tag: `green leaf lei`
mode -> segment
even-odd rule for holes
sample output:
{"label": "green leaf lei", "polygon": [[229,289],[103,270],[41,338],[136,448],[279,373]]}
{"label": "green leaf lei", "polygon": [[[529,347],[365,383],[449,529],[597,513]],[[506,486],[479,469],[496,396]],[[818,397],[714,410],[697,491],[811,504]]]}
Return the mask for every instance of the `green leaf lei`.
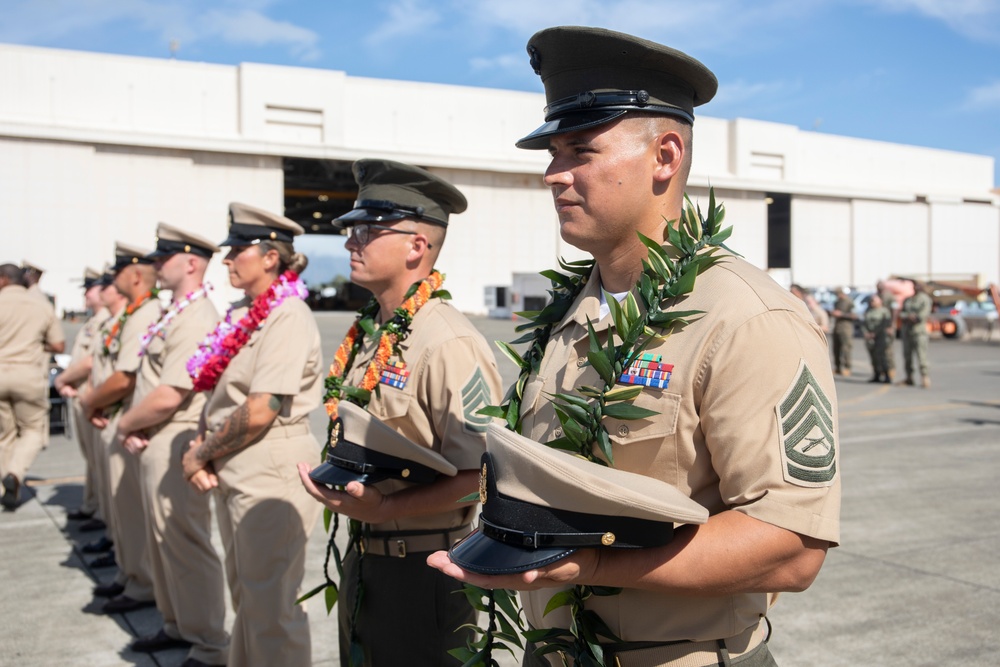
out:
{"label": "green leaf lei", "polygon": [[[640,386],[622,387],[615,384],[622,373],[652,343],[663,338],[704,311],[676,310],[672,308],[693,291],[697,275],[715,263],[718,248],[733,252],[724,245],[733,228],[721,228],[725,206],[716,203],[714,189],[710,189],[707,219],[685,194],[685,206],[680,221],[667,222],[662,244],[638,234],[648,251],[638,282],[622,303],[605,293],[619,342],[610,332],[602,345],[591,322],[587,323],[589,346],[587,359],[601,377],[599,386],[580,385],[574,393],[559,393],[551,396],[564,435],[544,444],[565,450],[602,465],[614,465],[611,440],[602,419],[607,416],[624,420],[642,419],[658,414],[630,403],[643,390]],[[484,408],[479,413],[503,419],[510,430],[521,433],[523,392],[529,378],[537,373],[553,328],[564,319],[588,282],[595,261],[566,262],[560,259],[561,273],[550,270],[541,273],[551,281],[552,302],[540,311],[517,313],[529,321],[517,327],[517,332],[528,332],[509,344],[498,342],[498,346],[519,368],[519,377],[507,393],[501,405]],[[572,619],[571,628],[531,629],[521,633],[527,641],[537,645],[536,656],[559,651],[575,665],[600,667],[605,664],[601,637],[613,643],[621,641],[595,612],[585,609],[585,602],[592,596],[618,595],[620,588],[579,586],[554,594],[543,613],[568,605]],[[483,638],[470,644],[463,655],[467,667],[498,664],[491,657],[493,647],[511,649],[493,639],[494,618],[491,612],[490,627],[479,631]],[[480,595],[478,609],[491,608],[480,601],[493,595],[512,596],[512,591],[485,591],[467,586],[466,596]],[[521,610],[505,611],[504,628],[521,624]],[[511,346],[529,342],[527,350],[521,355]]]}
{"label": "green leaf lei", "polygon": [[[366,409],[373,393],[363,388],[345,385],[344,380],[354,363],[366,336],[376,336],[376,349],[383,336],[395,335],[394,355],[402,356],[398,346],[408,335],[415,312],[411,313],[402,306],[396,308],[391,319],[376,328],[375,321],[380,309],[378,301],[373,297],[358,312],[358,317],[355,323],[359,331],[352,342],[342,372],[332,373],[324,380],[324,402],[346,400]],[[326,508],[323,513],[324,529],[330,534],[323,569],[325,581],[300,597],[295,603],[299,604],[323,591],[328,615],[339,599],[339,586],[331,577],[329,571],[331,555],[334,561],[339,581],[344,577],[343,556],[335,541],[341,516]],[[362,522],[348,518],[348,541],[346,553],[356,548],[358,556],[358,577],[354,608],[352,612],[349,661],[351,667],[359,667],[364,664],[364,649],[357,636],[357,622],[364,590],[363,577],[364,552],[361,547],[369,527]],[[335,423],[332,419],[327,425],[327,442],[321,454],[325,460],[328,447],[340,435],[335,430]],[[441,288],[430,293],[429,299],[451,299],[450,293]],[[423,281],[419,281],[410,286],[403,298],[404,303],[416,293]],[[374,392],[379,396],[379,385],[375,383]]]}

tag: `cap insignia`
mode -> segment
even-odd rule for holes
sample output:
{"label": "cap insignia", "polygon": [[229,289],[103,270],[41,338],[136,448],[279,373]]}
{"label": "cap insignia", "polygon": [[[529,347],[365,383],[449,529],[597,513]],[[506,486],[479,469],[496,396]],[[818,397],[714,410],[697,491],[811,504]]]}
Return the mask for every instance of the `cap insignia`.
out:
{"label": "cap insignia", "polygon": [[487,467],[485,462],[482,467],[481,475],[479,485],[479,494],[480,502],[485,505],[487,501]]}
{"label": "cap insignia", "polygon": [[338,422],[334,424],[331,430],[329,442],[329,447],[335,447],[339,441],[341,426],[342,425]]}
{"label": "cap insignia", "polygon": [[529,63],[536,75],[540,75],[540,55],[536,47],[530,45],[526,48],[529,55]]}
{"label": "cap insignia", "polygon": [[610,546],[614,544],[616,540],[616,536],[611,532],[607,532],[601,537],[601,541],[604,546]]}

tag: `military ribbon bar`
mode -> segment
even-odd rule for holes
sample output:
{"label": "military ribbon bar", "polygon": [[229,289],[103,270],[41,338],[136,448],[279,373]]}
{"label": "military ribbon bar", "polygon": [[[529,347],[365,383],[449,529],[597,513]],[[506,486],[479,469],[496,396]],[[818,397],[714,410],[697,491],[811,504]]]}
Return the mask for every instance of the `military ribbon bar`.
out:
{"label": "military ribbon bar", "polygon": [[404,388],[409,376],[409,373],[404,362],[394,362],[390,361],[382,371],[379,380],[380,383],[401,389]]}
{"label": "military ribbon bar", "polygon": [[673,368],[672,364],[662,363],[662,355],[656,355],[649,353],[644,353],[641,357],[635,360],[620,376],[618,381],[623,384],[644,386],[662,389],[667,388]]}

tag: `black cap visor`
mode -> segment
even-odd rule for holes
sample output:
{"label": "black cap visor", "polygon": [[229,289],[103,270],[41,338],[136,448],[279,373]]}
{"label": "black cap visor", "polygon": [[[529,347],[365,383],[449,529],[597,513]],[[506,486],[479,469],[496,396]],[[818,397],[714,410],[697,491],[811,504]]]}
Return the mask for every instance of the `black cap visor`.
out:
{"label": "black cap visor", "polygon": [[387,475],[347,469],[325,461],[310,472],[309,476],[314,482],[334,487],[342,487],[353,481],[359,482],[365,485],[373,484],[386,479]]}
{"label": "black cap visor", "polygon": [[402,211],[396,210],[389,210],[381,208],[372,208],[363,207],[354,209],[335,219],[333,223],[336,228],[340,229],[352,226],[355,224],[365,222],[392,222],[405,219],[409,216]]}
{"label": "black cap visor", "polygon": [[558,547],[531,549],[505,544],[487,536],[480,527],[449,549],[449,558],[463,569],[480,574],[491,575],[520,573],[559,561],[575,552],[575,548]]}
{"label": "black cap visor", "polygon": [[533,132],[516,142],[515,146],[520,149],[535,150],[548,150],[550,137],[569,132],[596,127],[616,119],[628,112],[622,109],[601,109],[588,111],[580,111],[558,118],[547,121]]}

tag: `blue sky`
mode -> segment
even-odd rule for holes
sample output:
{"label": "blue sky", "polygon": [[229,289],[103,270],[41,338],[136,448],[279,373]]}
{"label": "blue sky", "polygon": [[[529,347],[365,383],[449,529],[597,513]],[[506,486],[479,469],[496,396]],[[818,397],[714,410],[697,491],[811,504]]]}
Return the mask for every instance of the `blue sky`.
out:
{"label": "blue sky", "polygon": [[559,24],[596,25],[629,32],[690,52],[715,71],[720,81],[720,93],[701,113],[720,118],[742,117],[779,122],[828,133],[933,147],[993,156],[1000,172],[1000,0],[448,0],[1,0],[0,42],[166,58],[174,42],[176,58],[217,63],[259,62],[342,70],[350,75],[541,91],[540,82],[528,66],[523,44],[536,29]]}

